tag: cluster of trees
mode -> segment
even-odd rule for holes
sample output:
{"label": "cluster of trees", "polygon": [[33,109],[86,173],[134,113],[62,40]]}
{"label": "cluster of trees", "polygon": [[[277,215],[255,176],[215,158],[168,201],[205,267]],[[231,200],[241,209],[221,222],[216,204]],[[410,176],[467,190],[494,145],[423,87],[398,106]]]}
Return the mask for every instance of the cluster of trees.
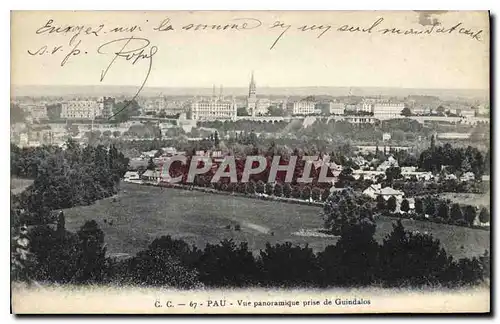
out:
{"label": "cluster of trees", "polygon": [[[431,196],[427,196],[423,198],[415,198],[415,215],[407,215],[407,217],[414,217],[418,219],[427,220],[439,223],[445,223],[455,225],[472,227],[477,217],[481,223],[488,223],[490,220],[490,211],[483,206],[479,211],[477,207],[470,205],[462,205],[458,203],[451,203],[451,201]],[[409,212],[409,203],[405,198],[401,204],[401,211],[405,212]]]}
{"label": "cluster of trees", "polygon": [[476,193],[481,194],[489,191],[489,184],[487,183],[475,181],[443,180],[438,181],[440,182],[430,181],[421,181],[413,180],[415,181],[395,180],[392,184],[393,188],[404,192],[407,197],[431,194],[438,194],[443,192],[466,193]]}
{"label": "cluster of trees", "polygon": [[10,105],[10,120],[11,124],[12,124],[25,121],[26,115],[24,111],[18,106],[20,105],[11,102]]}
{"label": "cluster of trees", "polygon": [[[289,183],[267,183],[261,180],[256,182],[252,180],[246,183],[224,183],[220,182],[209,185],[214,189],[221,191],[238,193],[252,196],[256,194],[265,194],[269,196],[291,198],[300,199],[308,201],[310,200],[315,201],[326,201],[330,193],[329,187],[323,188],[319,186],[299,185],[300,184],[293,185]],[[202,183],[196,183],[196,179],[194,184],[203,185]]]}
{"label": "cluster of trees", "polygon": [[393,229],[380,245],[374,238],[375,225],[365,221],[350,224],[343,227],[341,236],[335,245],[331,245],[316,253],[309,247],[295,246],[288,242],[273,245],[269,244],[255,256],[245,243],[236,243],[231,240],[225,240],[218,244],[208,244],[202,250],[183,241],[164,236],[154,240],[147,248],[129,259],[120,261],[105,257],[104,235],[94,220],[84,224],[76,234],[65,231],[62,225],[55,230],[47,226],[39,227],[30,233],[31,240],[30,249],[34,260],[25,267],[17,269],[23,273],[15,273],[13,278],[62,283],[83,283],[174,287],[185,289],[205,287],[345,287],[379,285],[388,287],[457,286],[480,284],[489,277],[489,255],[455,260],[443,250],[438,240],[429,235],[406,231],[400,221],[393,225]]}
{"label": "cluster of trees", "polygon": [[141,110],[140,106],[136,100],[128,101],[130,100],[124,100],[126,101],[116,102],[113,107],[113,119],[110,119],[110,122],[120,123],[128,121],[132,116],[136,116],[140,115]]}
{"label": "cluster of trees", "polygon": [[448,143],[436,147],[434,137],[431,137],[431,146],[420,154],[418,164],[421,169],[435,173],[441,172],[442,167],[445,167],[449,173],[461,173],[470,172],[474,173],[476,179],[481,177],[484,174],[487,167],[491,162],[490,160],[486,158],[481,151],[476,148],[469,146],[467,148],[457,147],[453,147]]}
{"label": "cluster of trees", "polygon": [[38,223],[52,210],[72,207],[79,205],[87,205],[101,199],[117,193],[120,179],[127,170],[128,166],[128,159],[113,146],[107,148],[102,145],[81,147],[73,141],[69,140],[64,149],[57,147],[19,148],[13,144],[11,148],[11,174],[16,176],[34,179],[33,184],[15,198],[16,206],[24,211],[28,220]]}
{"label": "cluster of trees", "polygon": [[33,226],[26,236],[29,241],[27,253],[29,257],[21,258],[12,269],[12,280],[20,280],[24,279],[42,282],[70,283],[87,284],[103,282],[110,260],[106,258],[106,251],[103,232],[94,220],[87,222],[75,233],[70,232],[65,229],[65,218],[61,211],[58,218],[56,228],[51,225],[45,225]]}

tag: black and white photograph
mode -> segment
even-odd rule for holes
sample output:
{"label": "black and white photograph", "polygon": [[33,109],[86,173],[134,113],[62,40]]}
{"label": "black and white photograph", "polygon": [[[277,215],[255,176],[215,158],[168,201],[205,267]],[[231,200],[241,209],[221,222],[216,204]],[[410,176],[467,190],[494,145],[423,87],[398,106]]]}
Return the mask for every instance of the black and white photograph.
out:
{"label": "black and white photograph", "polygon": [[11,11],[10,170],[10,247],[11,313],[16,314],[391,314],[490,313],[491,247],[491,219],[490,20],[489,11]]}

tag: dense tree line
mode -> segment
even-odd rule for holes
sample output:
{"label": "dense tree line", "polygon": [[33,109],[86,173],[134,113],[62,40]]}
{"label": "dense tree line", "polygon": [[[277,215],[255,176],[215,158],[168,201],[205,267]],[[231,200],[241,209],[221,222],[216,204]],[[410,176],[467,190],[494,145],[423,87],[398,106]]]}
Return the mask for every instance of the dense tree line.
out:
{"label": "dense tree line", "polygon": [[465,148],[461,147],[452,147],[451,144],[447,143],[441,146],[435,146],[433,138],[430,147],[422,152],[418,162],[419,168],[436,173],[440,172],[443,166],[445,167],[449,173],[458,173],[473,172],[476,178],[480,178],[484,174],[487,166],[492,162],[486,159],[482,152],[476,148],[469,146]]}
{"label": "dense tree line", "polygon": [[35,222],[41,222],[49,211],[81,205],[87,205],[101,199],[117,193],[120,179],[127,170],[129,161],[113,146],[106,148],[100,145],[82,147],[72,141],[68,141],[65,148],[52,147],[26,148],[21,149],[15,146],[11,146],[11,174],[16,176],[34,179],[34,183],[14,199],[19,209],[23,209],[24,216]]}
{"label": "dense tree line", "polygon": [[288,242],[273,245],[269,244],[255,256],[245,243],[237,243],[231,240],[225,240],[218,244],[207,244],[203,250],[165,235],[154,240],[148,247],[131,258],[121,261],[105,257],[104,235],[95,221],[86,222],[76,234],[68,232],[61,225],[56,229],[46,226],[38,227],[30,232],[30,251],[33,255],[33,261],[23,268],[17,268],[14,278],[18,280],[33,280],[47,282],[85,284],[105,284],[175,287],[184,289],[206,287],[343,287],[380,285],[388,287],[445,286],[458,286],[478,284],[489,278],[489,255],[455,260],[442,249],[439,241],[428,235],[405,230],[400,221],[394,224],[392,232],[387,235],[382,245],[374,241],[375,224],[362,217],[363,221],[346,224],[343,228],[338,242],[316,253],[308,246],[295,246]]}

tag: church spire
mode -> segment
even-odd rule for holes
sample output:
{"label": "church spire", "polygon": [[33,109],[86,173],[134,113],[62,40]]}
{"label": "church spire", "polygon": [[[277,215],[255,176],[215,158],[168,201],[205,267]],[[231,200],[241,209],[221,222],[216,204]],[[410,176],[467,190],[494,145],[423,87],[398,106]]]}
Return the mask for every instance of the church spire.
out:
{"label": "church spire", "polygon": [[254,76],[254,72],[252,69],[251,79],[249,87],[249,96],[255,96],[256,92],[256,86]]}

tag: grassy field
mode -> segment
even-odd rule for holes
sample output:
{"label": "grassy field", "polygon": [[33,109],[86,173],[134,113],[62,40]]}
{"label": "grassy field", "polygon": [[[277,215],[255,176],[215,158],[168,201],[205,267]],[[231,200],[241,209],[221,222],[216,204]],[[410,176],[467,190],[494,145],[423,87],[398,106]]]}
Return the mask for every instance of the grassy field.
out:
{"label": "grassy field", "polygon": [[[202,247],[207,243],[216,243],[225,238],[248,242],[249,248],[255,251],[264,248],[266,242],[274,243],[288,241],[297,244],[308,244],[315,250],[322,250],[326,246],[335,243],[337,239],[332,237],[305,237],[292,234],[301,229],[314,229],[322,227],[323,222],[320,216],[321,208],[309,206],[251,199],[243,197],[235,197],[174,189],[170,189],[122,183],[120,193],[115,197],[102,200],[91,206],[77,207],[65,210],[67,229],[75,231],[88,220],[95,219],[105,232],[108,252],[133,254],[146,247],[154,239],[162,235],[170,235],[175,238],[181,238],[190,243]],[[440,239],[447,251],[456,257],[469,256],[482,254],[490,246],[489,231],[417,221],[404,220],[404,224],[408,229],[426,231]],[[376,239],[380,241],[392,230],[392,219],[382,218],[377,221]],[[241,224],[241,232],[224,228],[230,224],[233,229],[236,224]]]}
{"label": "grassy field", "polygon": [[14,194],[18,194],[22,192],[29,186],[33,183],[33,180],[28,179],[16,178],[11,178],[11,192]]}
{"label": "grassy field", "polygon": [[473,205],[474,206],[490,208],[490,194],[489,192],[486,194],[464,193],[441,193],[439,197],[446,199],[450,199],[454,203]]}

